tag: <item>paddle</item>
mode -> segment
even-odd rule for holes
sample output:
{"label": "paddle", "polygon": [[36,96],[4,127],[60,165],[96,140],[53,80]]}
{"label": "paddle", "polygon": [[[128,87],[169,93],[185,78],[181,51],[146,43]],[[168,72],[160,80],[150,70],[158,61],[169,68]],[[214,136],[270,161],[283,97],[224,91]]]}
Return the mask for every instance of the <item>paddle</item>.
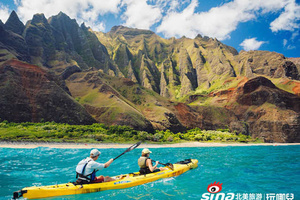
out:
{"label": "paddle", "polygon": [[131,146],[127,149],[121,154],[114,158],[113,160],[115,160],[127,152],[128,152],[134,149],[139,146],[142,142],[140,141],[135,144]]}
{"label": "paddle", "polygon": [[[165,166],[173,171],[174,169],[174,167],[172,163],[168,163],[164,164],[165,163],[157,162],[160,164]],[[151,161],[155,162],[157,161],[153,160]]]}

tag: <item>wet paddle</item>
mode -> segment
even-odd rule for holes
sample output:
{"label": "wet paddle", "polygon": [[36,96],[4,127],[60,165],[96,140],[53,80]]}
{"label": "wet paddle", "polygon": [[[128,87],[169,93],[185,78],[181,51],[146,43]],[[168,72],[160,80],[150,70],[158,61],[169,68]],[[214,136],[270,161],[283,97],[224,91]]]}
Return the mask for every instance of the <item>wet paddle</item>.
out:
{"label": "wet paddle", "polygon": [[127,149],[121,154],[114,158],[113,160],[115,160],[127,152],[128,152],[134,149],[139,146],[142,142],[140,141],[135,144],[131,146]]}
{"label": "wet paddle", "polygon": [[[165,163],[157,162],[160,164],[165,166],[173,171],[174,169],[174,167],[172,163],[168,163],[164,164]],[[151,161],[155,162],[157,161],[153,160]]]}

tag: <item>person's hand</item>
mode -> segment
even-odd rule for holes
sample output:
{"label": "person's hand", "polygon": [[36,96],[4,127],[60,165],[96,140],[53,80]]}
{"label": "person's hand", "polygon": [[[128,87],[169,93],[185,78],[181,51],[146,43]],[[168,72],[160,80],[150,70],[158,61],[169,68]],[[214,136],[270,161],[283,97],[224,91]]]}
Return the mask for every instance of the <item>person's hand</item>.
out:
{"label": "person's hand", "polygon": [[115,159],[111,159],[105,163],[105,168],[109,167],[110,165],[114,160]]}
{"label": "person's hand", "polygon": [[159,161],[156,161],[156,167],[159,163]]}

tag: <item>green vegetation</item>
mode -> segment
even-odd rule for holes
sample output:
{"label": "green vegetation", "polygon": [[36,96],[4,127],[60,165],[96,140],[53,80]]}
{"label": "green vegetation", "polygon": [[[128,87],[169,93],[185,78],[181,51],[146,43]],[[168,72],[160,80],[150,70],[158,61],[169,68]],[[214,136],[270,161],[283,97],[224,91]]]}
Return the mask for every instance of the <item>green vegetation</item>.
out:
{"label": "green vegetation", "polygon": [[18,123],[10,123],[6,121],[2,121],[0,124],[0,141],[18,141],[41,142],[73,142],[90,143],[113,142],[130,143],[134,141],[144,141],[155,143],[174,143],[188,141],[220,142],[260,142],[259,140],[253,139],[249,136],[243,135],[241,134],[229,133],[227,129],[213,130],[202,130],[198,128],[190,130],[184,133],[173,133],[169,130],[163,131],[157,131],[154,133],[150,133],[143,131],[138,131],[126,126],[107,126],[103,124],[81,125],[77,125],[61,124],[53,122],[35,123],[30,122]]}
{"label": "green vegetation", "polygon": [[16,58],[16,56],[11,53],[7,50],[5,49],[0,49],[0,59],[1,57],[0,61],[0,64],[3,64],[4,62],[13,58]]}
{"label": "green vegetation", "polygon": [[287,81],[281,78],[274,79],[274,78],[272,79],[266,76],[264,77],[267,78],[273,82],[278,88],[293,94],[296,93],[293,90],[295,86],[296,88],[297,81],[293,80],[289,80]]}

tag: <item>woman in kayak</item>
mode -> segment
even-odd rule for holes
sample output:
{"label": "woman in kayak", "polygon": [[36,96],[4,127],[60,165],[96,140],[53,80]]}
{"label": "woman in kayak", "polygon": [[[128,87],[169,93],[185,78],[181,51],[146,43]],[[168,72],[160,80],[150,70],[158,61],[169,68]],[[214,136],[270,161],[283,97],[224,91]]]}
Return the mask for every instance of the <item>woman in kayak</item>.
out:
{"label": "woman in kayak", "polygon": [[142,153],[141,157],[138,160],[138,164],[140,168],[139,172],[141,173],[139,174],[146,174],[161,171],[165,170],[165,168],[159,167],[161,168],[157,168],[157,166],[159,163],[159,161],[156,161],[156,163],[153,167],[152,162],[152,161],[149,157],[150,153],[153,153],[148,149],[144,149],[143,148]]}
{"label": "woman in kayak", "polygon": [[99,157],[101,153],[101,152],[96,149],[92,149],[90,153],[90,157],[88,157],[79,162],[76,168],[77,177],[78,177],[77,181],[74,183],[79,184],[97,183],[113,181],[116,180],[108,176],[105,177],[101,175],[101,176],[96,177],[96,171],[101,170],[110,166],[110,165],[113,161],[113,159],[111,159],[107,162],[104,164],[96,162],[96,161]]}

